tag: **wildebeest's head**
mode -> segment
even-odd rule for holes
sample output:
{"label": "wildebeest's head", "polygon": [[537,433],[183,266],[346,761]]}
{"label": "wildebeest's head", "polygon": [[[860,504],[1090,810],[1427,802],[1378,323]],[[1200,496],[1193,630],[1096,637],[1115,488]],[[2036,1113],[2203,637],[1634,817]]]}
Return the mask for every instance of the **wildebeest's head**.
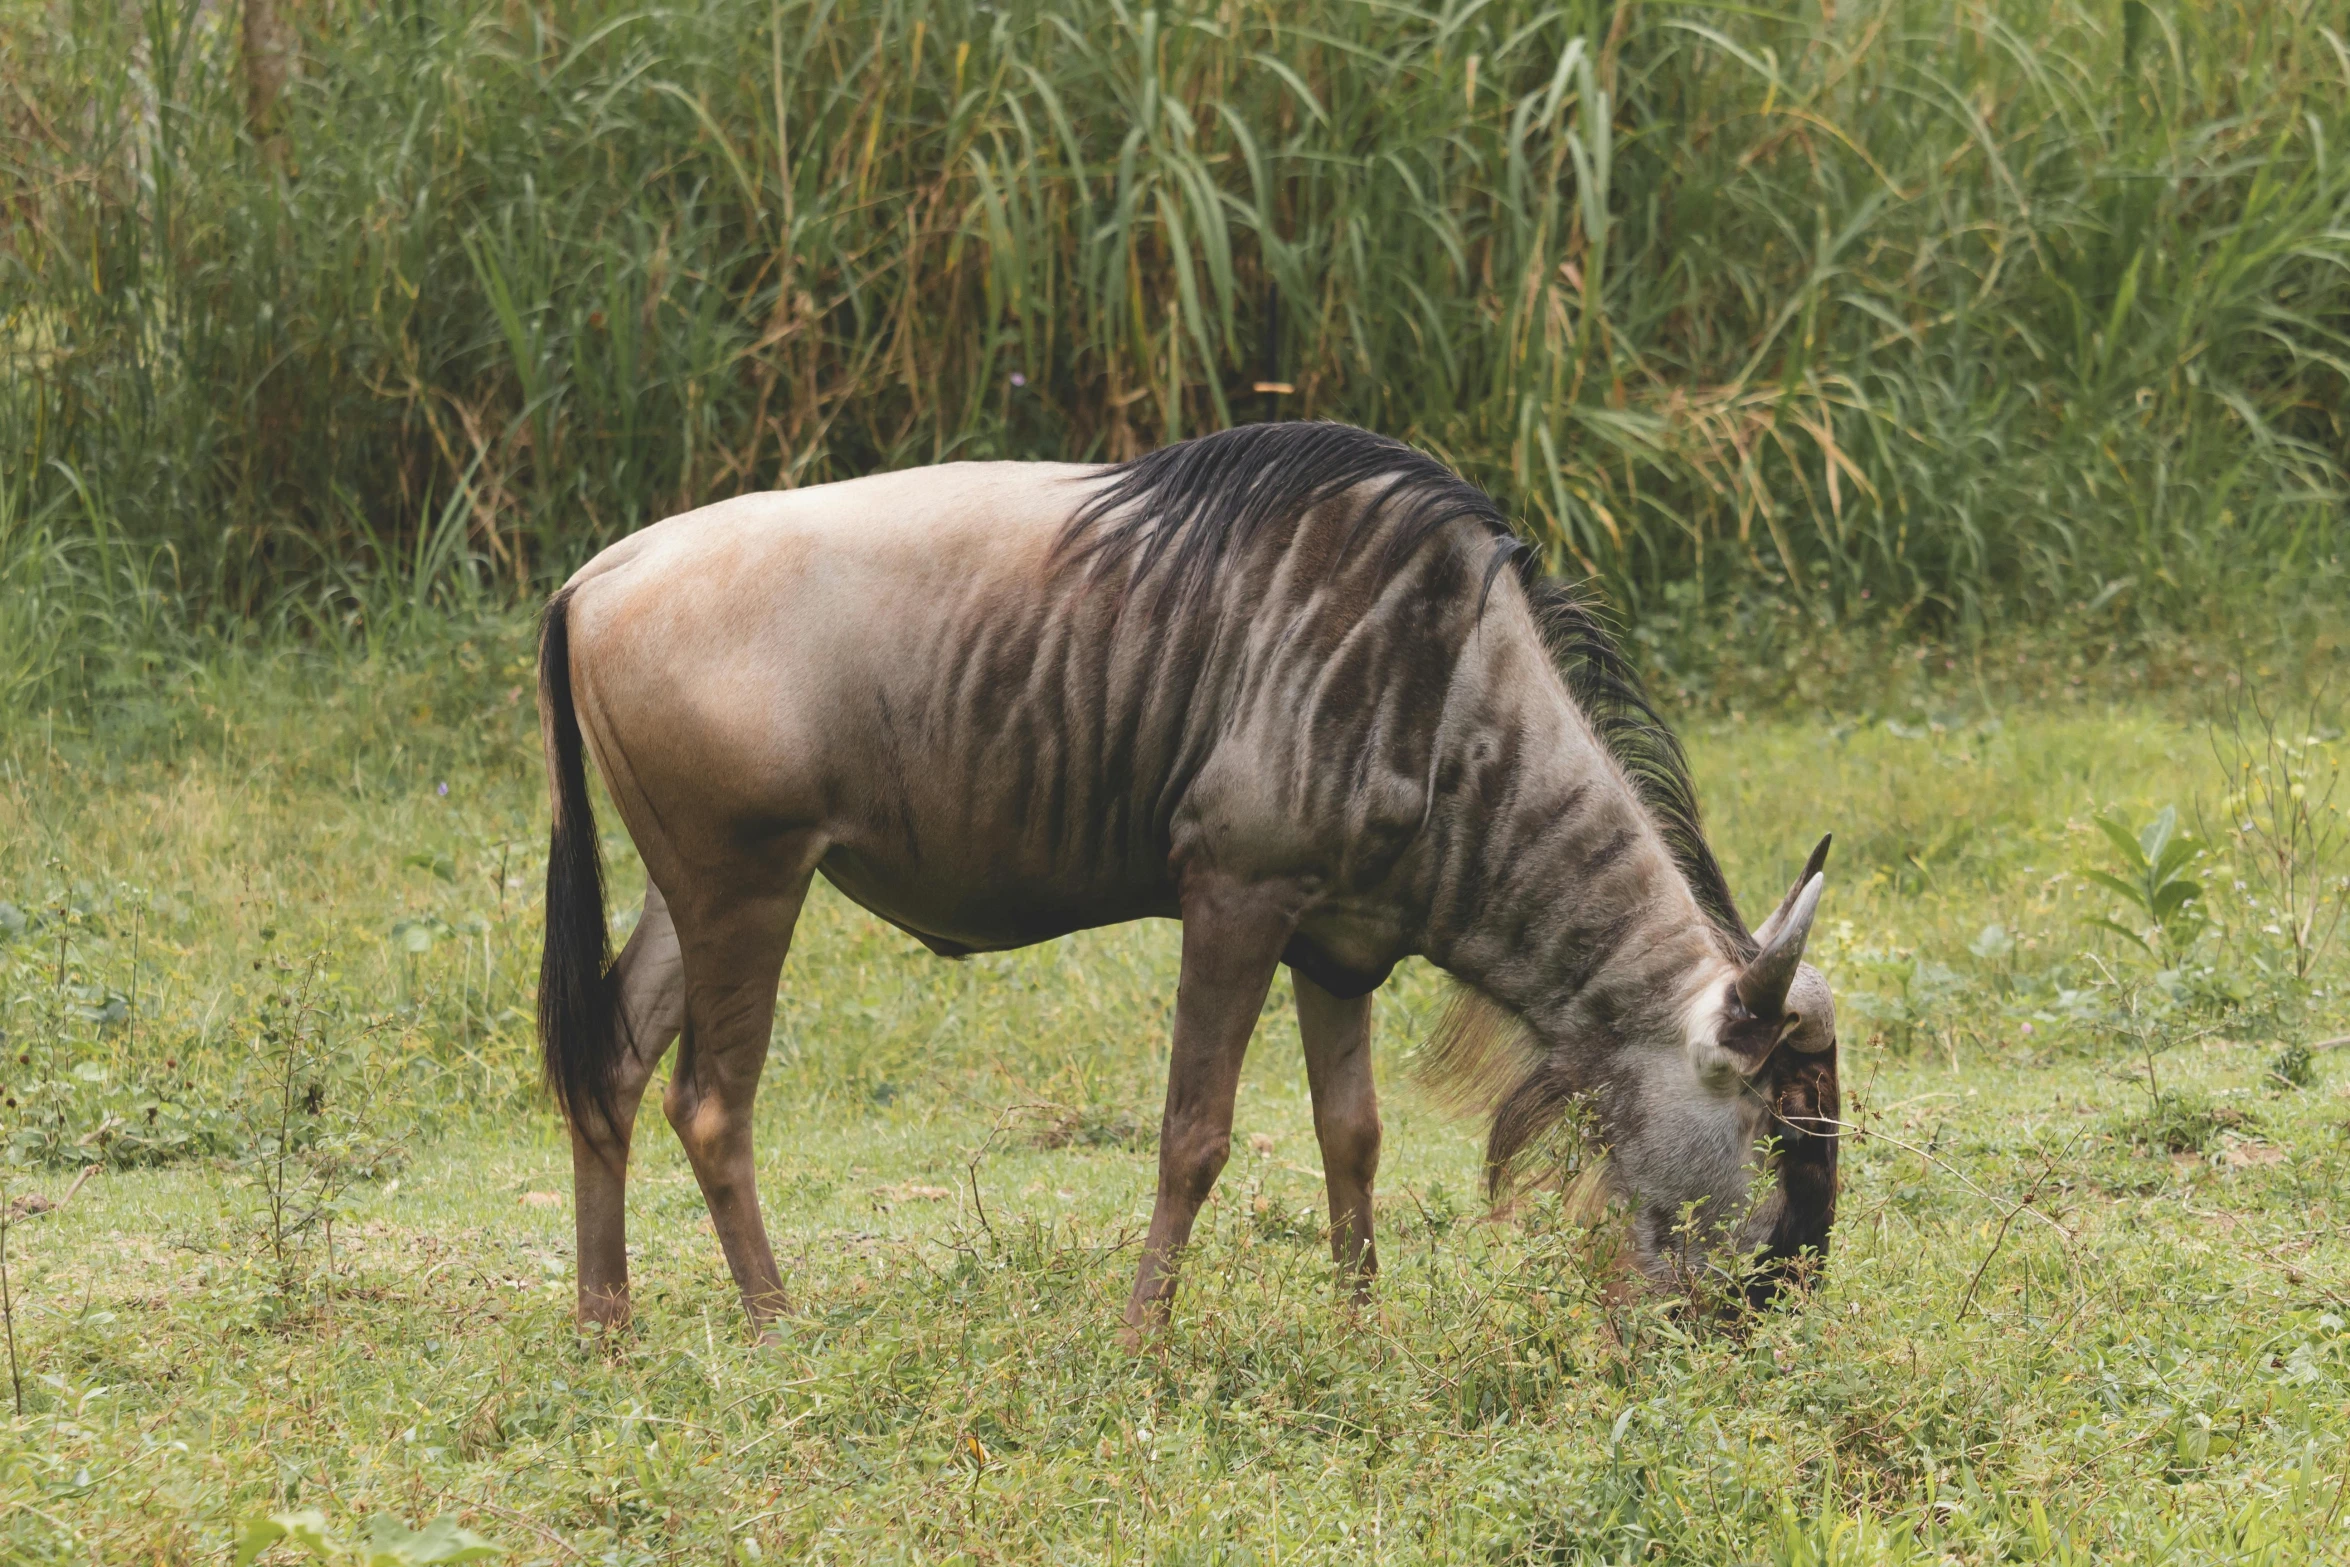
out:
{"label": "wildebeest's head", "polygon": [[1644,1003],[1594,992],[1565,1016],[1515,1028],[1474,998],[1465,998],[1429,1049],[1433,1085],[1457,1102],[1492,1106],[1487,1175],[1497,1197],[1532,1164],[1575,1105],[1585,1105],[1607,1154],[1610,1187],[1633,1205],[1632,1232],[1642,1270],[1658,1280],[1715,1275],[1728,1263],[1750,1264],[1735,1275],[1748,1300],[1759,1305],[1826,1256],[1837,1191],[1839,1093],[1834,999],[1822,973],[1802,959],[1824,885],[1825,839],[1772,916],[1754,934],[1755,954],[1740,964],[1711,949],[1687,972],[1677,994]]}
{"label": "wildebeest's head", "polygon": [[[1700,1018],[1713,1032],[1713,1049],[1727,1061],[1732,1095],[1750,1154],[1745,1169],[1769,1174],[1758,1199],[1748,1204],[1719,1191],[1721,1222],[1735,1236],[1738,1255],[1759,1256],[1762,1267],[1747,1280],[1747,1297],[1759,1305],[1777,1293],[1792,1271],[1824,1261],[1834,1216],[1840,1125],[1835,1012],[1832,994],[1821,971],[1802,960],[1825,880],[1821,867],[1828,844],[1824,839],[1776,911],[1755,933],[1758,951],[1719,992],[1711,1018]],[[1673,1256],[1670,1232],[1658,1234],[1650,1217],[1644,1258],[1653,1269]],[[1700,1079],[1705,1076],[1705,1051],[1696,1049]]]}

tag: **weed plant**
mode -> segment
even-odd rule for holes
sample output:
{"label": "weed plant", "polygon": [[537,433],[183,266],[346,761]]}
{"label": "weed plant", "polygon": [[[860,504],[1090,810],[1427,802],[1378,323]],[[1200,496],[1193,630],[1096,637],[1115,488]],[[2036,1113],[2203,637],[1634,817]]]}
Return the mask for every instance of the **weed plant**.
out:
{"label": "weed plant", "polygon": [[1428,8],[1362,5],[911,0],[309,4],[270,156],[246,133],[234,11],[186,0],[63,0],[0,8],[11,90],[0,124],[0,692],[141,683],[159,627],[185,619],[351,629],[442,600],[543,581],[621,531],[731,493],[958,457],[1108,457],[1262,414],[1348,417],[1439,450],[1531,519],[1560,568],[1601,575],[1636,617],[1886,624],[1917,635],[2076,613],[2089,633],[2247,616],[2269,600],[2339,602],[2350,310],[2350,60],[2337,19],[2310,1],[1885,0],[1772,8],[1453,0]]}

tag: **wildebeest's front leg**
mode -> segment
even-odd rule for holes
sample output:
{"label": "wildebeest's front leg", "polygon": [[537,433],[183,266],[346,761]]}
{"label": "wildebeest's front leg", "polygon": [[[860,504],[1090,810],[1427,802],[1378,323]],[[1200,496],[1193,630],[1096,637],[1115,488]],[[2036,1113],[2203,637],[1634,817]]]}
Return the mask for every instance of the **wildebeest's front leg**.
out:
{"label": "wildebeest's front leg", "polygon": [[625,1238],[625,1184],[635,1115],[653,1071],[679,1031],[685,1012],[677,936],[660,890],[648,883],[641,915],[612,972],[624,1041],[612,1088],[612,1121],[584,1107],[572,1125],[580,1320],[583,1324],[622,1325],[631,1315]]}
{"label": "wildebeest's front leg", "polygon": [[1377,1268],[1373,1231],[1372,1188],[1379,1160],[1381,1133],[1371,1053],[1372,995],[1366,994],[1343,1001],[1293,967],[1292,976],[1317,1133],[1325,1173],[1332,1230],[1332,1253],[1342,1275],[1351,1277],[1356,1300],[1366,1299]]}
{"label": "wildebeest's front leg", "polygon": [[1164,1323],[1175,1285],[1174,1256],[1188,1240],[1197,1214],[1227,1160],[1238,1080],[1248,1042],[1294,922],[1290,903],[1270,889],[1205,879],[1184,889],[1182,957],[1165,1109],[1162,1120],[1157,1194],[1138,1274],[1125,1315],[1127,1342],[1138,1345],[1143,1333]]}
{"label": "wildebeest's front leg", "polygon": [[686,1030],[680,1054],[663,1106],[689,1157],[738,1290],[756,1327],[783,1310],[787,1300],[758,1207],[751,1116],[757,1085],[768,1052],[780,972],[810,877],[802,870],[783,890],[705,897],[677,910],[684,962]]}

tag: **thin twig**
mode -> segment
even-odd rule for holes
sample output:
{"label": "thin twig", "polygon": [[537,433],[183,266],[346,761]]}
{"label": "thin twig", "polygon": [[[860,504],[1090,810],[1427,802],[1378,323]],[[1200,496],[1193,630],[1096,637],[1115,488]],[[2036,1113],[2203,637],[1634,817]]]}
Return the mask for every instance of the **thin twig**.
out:
{"label": "thin twig", "polygon": [[537,1520],[517,1510],[469,1496],[460,1498],[454,1491],[444,1491],[442,1496],[468,1507],[475,1507],[529,1529],[545,1541],[575,1559],[586,1560],[584,1554],[576,1547]]}
{"label": "thin twig", "polygon": [[[1881,1141],[1911,1153],[1942,1170],[1971,1191],[1996,1205],[2000,1199],[1930,1152],[1887,1135],[1830,1117],[1819,1116],[1803,1118],[1816,1125],[1823,1124],[1838,1127],[1841,1134]],[[2063,1237],[2069,1247],[2075,1238],[2072,1233],[2054,1219],[2036,1209],[2029,1209],[2031,1213]]]}
{"label": "thin twig", "polygon": [[16,1416],[21,1419],[24,1414],[20,1364],[13,1326],[13,1304],[6,1259],[6,1241],[11,1216],[5,1202],[0,1202],[0,1322],[5,1324],[7,1349]]}
{"label": "thin twig", "polygon": [[63,1209],[101,1167],[96,1162],[84,1166],[62,1196],[52,1203],[33,1192],[15,1199],[9,1204],[9,1215],[12,1220],[28,1219],[56,1212]]}
{"label": "thin twig", "polygon": [[975,1210],[989,1241],[991,1250],[998,1249],[999,1241],[985,1212],[978,1176],[979,1167],[996,1138],[1006,1129],[1012,1118],[1024,1112],[1035,1110],[1060,1110],[1065,1107],[1049,1102],[1030,1102],[1007,1107],[1000,1112],[989,1132],[967,1161],[966,1168]]}
{"label": "thin twig", "polygon": [[2030,1189],[2003,1217],[1991,1247],[1971,1277],[1953,1321],[1962,1321],[1991,1262],[1998,1254],[2017,1214],[2028,1209],[2060,1162],[2070,1154],[2080,1135],[2077,1131],[2074,1138],[2062,1149],[2051,1155]]}

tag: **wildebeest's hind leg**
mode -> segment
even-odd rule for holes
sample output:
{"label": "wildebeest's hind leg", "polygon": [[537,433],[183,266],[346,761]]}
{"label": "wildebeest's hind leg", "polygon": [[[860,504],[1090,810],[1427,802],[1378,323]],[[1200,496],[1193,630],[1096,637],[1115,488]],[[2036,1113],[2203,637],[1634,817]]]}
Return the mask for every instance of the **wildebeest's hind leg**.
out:
{"label": "wildebeest's hind leg", "polygon": [[680,1054],[665,1095],[664,1109],[694,1169],[737,1288],[755,1326],[786,1308],[784,1289],[763,1224],[757,1196],[752,1135],[753,1100],[770,1042],[780,972],[812,872],[812,864],[796,867],[781,886],[698,895],[674,909],[683,953],[685,1029]]}
{"label": "wildebeest's hind leg", "polygon": [[1174,1261],[1228,1156],[1237,1083],[1249,1039],[1295,921],[1284,904],[1265,889],[1217,880],[1184,887],[1182,959],[1159,1155],[1158,1189],[1136,1282],[1125,1314],[1127,1343],[1137,1345],[1143,1332],[1164,1323],[1175,1284]]}
{"label": "wildebeest's hind leg", "polygon": [[655,1067],[678,1033],[684,1014],[684,994],[676,934],[660,890],[648,883],[641,915],[612,972],[624,1043],[613,1078],[611,1124],[584,1106],[572,1126],[580,1319],[585,1323],[619,1326],[630,1316],[628,1269],[625,1245],[625,1182],[634,1122],[641,1098]]}
{"label": "wildebeest's hind leg", "polygon": [[1292,976],[1318,1140],[1327,1184],[1333,1256],[1343,1276],[1350,1278],[1357,1301],[1366,1299],[1377,1268],[1373,1229],[1372,1187],[1378,1165],[1382,1135],[1374,1082],[1371,1043],[1373,1001],[1370,993],[1342,1001],[1293,967]]}

